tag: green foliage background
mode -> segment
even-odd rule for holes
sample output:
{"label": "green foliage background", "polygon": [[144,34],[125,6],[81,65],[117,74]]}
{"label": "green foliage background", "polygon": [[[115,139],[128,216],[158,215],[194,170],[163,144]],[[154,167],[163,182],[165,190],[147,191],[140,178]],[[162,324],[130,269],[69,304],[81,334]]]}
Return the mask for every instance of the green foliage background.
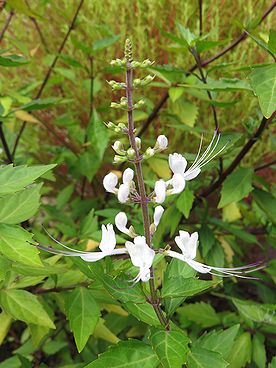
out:
{"label": "green foliage background", "polygon": [[[274,161],[275,140],[273,136],[276,100],[274,89],[276,81],[275,58],[275,8],[259,26],[257,21],[272,4],[268,1],[203,1],[203,34],[207,38],[196,44],[202,60],[207,60],[227,46],[246,29],[249,36],[228,52],[204,68],[207,84],[198,81],[198,68],[190,75],[185,74],[196,63],[185,42],[186,32],[179,24],[198,36],[199,29],[199,10],[197,1],[162,0],[120,1],[84,1],[73,27],[69,28],[79,3],[75,1],[32,1],[10,0],[1,2],[0,33],[11,18],[0,44],[0,127],[2,132],[0,150],[0,367],[128,367],[182,367],[194,368],[231,367],[275,367],[275,274],[275,212]],[[29,244],[35,241],[57,247],[42,229],[42,223],[55,238],[78,249],[94,250],[100,242],[100,224],[114,223],[114,216],[121,210],[125,210],[140,235],[143,229],[140,209],[136,206],[119,205],[115,197],[106,195],[102,187],[102,178],[110,169],[114,170],[113,153],[109,145],[119,137],[104,127],[103,121],[125,122],[125,116],[110,109],[110,102],[119,100],[120,93],[111,92],[105,80],[124,80],[122,70],[110,67],[109,60],[121,57],[126,36],[132,38],[136,60],[149,58],[156,61],[150,71],[156,75],[155,83],[143,91],[146,107],[135,114],[137,131],[142,129],[161,99],[168,94],[167,100],[143,132],[143,147],[153,146],[158,134],[165,134],[169,140],[169,153],[180,152],[191,162],[195,157],[201,134],[209,141],[214,132],[213,105],[222,133],[222,142],[232,140],[223,156],[208,165],[198,180],[191,182],[180,196],[168,199],[165,205],[166,210],[153,240],[155,247],[174,246],[173,238],[179,229],[200,232],[200,259],[217,266],[241,265],[263,259],[268,260],[268,268],[256,273],[260,281],[196,277],[195,272],[182,262],[156,257],[155,264],[161,305],[172,321],[170,333],[163,331],[152,306],[144,300],[149,288],[146,284],[129,288],[128,280],[135,272],[128,259],[105,259],[95,264],[43,253]],[[147,187],[152,189],[155,179],[170,177],[166,154],[161,154],[143,163]],[[238,158],[234,169],[212,190],[214,184]],[[239,154],[249,141],[253,143],[246,155],[239,158]],[[118,245],[126,240],[118,235]],[[208,97],[206,87],[210,91],[213,102]],[[18,136],[23,123],[23,136]],[[50,68],[56,56],[58,62]],[[58,53],[64,39],[64,48]],[[50,69],[49,79],[44,79]],[[209,187],[211,195],[205,195]]]}

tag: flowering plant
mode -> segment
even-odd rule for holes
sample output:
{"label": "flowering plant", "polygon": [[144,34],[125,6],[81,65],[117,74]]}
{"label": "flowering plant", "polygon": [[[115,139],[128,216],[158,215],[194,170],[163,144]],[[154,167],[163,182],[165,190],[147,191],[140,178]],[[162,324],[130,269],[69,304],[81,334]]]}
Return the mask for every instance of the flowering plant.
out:
{"label": "flowering plant", "polygon": [[[118,213],[115,218],[115,225],[118,230],[134,240],[132,241],[127,240],[124,247],[117,247],[113,224],[102,225],[102,237],[99,246],[100,251],[92,252],[75,250],[59,242],[57,242],[68,250],[58,250],[41,245],[37,245],[38,248],[57,254],[74,257],[78,257],[87,262],[96,262],[108,256],[128,255],[134,267],[139,268],[138,273],[132,282],[149,282],[150,288],[150,295],[147,299],[153,307],[161,325],[167,330],[171,329],[169,316],[165,314],[160,301],[157,296],[156,282],[153,264],[156,254],[161,254],[166,257],[170,257],[181,261],[199,273],[220,277],[232,277],[252,279],[248,274],[263,268],[264,264],[259,262],[238,267],[218,267],[214,265],[207,265],[195,260],[197,256],[198,239],[199,237],[197,232],[190,234],[186,231],[180,230],[179,235],[175,237],[175,243],[181,252],[172,250],[168,246],[156,248],[153,239],[165,209],[161,205],[169,196],[183,192],[187,181],[193,180],[199,176],[202,168],[221,153],[226,147],[228,142],[217,150],[221,135],[216,129],[211,140],[205,151],[201,154],[201,150],[203,142],[202,136],[195,160],[187,170],[188,164],[186,158],[180,153],[169,154],[168,162],[173,176],[168,180],[160,179],[155,182],[153,193],[147,194],[143,175],[142,162],[163,151],[168,148],[168,138],[164,135],[159,135],[153,148],[149,147],[142,153],[142,141],[136,134],[133,111],[144,104],[143,100],[133,103],[133,91],[139,87],[147,85],[153,81],[154,75],[149,75],[142,79],[133,79],[133,72],[137,69],[142,69],[150,66],[154,63],[147,59],[142,62],[134,61],[132,54],[132,44],[128,38],[125,44],[125,54],[123,60],[117,59],[111,62],[112,65],[123,67],[126,71],[126,83],[113,81],[108,82],[112,89],[125,91],[126,96],[121,98],[120,103],[112,102],[111,107],[127,111],[127,126],[121,123],[117,126],[110,122],[106,124],[108,128],[120,134],[129,136],[129,148],[125,149],[120,140],[116,141],[112,147],[115,152],[114,163],[128,163],[134,166],[135,171],[129,167],[124,170],[122,177],[122,183],[118,185],[118,176],[113,172],[108,173],[103,180],[103,185],[106,191],[116,195],[121,204],[139,204],[142,211],[144,234],[137,234],[133,226],[127,227],[128,219],[125,212]],[[154,207],[153,221],[150,220],[149,207],[152,203]]]}

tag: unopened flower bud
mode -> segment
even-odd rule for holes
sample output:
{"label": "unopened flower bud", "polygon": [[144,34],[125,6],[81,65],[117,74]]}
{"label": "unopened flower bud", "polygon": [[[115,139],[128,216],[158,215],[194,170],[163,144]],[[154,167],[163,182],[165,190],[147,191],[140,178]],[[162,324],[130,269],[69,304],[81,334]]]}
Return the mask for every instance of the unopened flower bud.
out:
{"label": "unopened flower bud", "polygon": [[158,226],[164,211],[164,208],[160,205],[156,207],[154,211],[154,225],[157,227]]}
{"label": "unopened flower bud", "polygon": [[121,184],[118,191],[118,200],[122,203],[128,202],[127,201],[129,196],[129,192],[130,192],[128,184]]}
{"label": "unopened flower bud", "polygon": [[140,100],[136,103],[135,103],[133,107],[137,109],[143,107],[145,105],[145,101],[142,99]]}
{"label": "unopened flower bud", "polygon": [[122,179],[124,184],[129,183],[133,180],[134,175],[134,171],[130,168],[128,168],[124,171],[123,176],[123,178]]}
{"label": "unopened flower bud", "polygon": [[119,109],[121,107],[120,104],[119,104],[115,102],[111,102],[110,107],[113,108]]}
{"label": "unopened flower bud", "polygon": [[125,153],[123,145],[120,141],[115,141],[112,147],[116,153],[120,154],[124,154]]}
{"label": "unopened flower bud", "polygon": [[114,123],[110,122],[104,124],[108,127],[107,128],[111,129],[115,129],[116,127],[116,125]]}
{"label": "unopened flower bud", "polygon": [[115,193],[117,184],[118,182],[118,177],[113,173],[111,172],[105,176],[103,180],[103,185],[106,191],[108,192]]}
{"label": "unopened flower bud", "polygon": [[166,197],[166,182],[165,184],[164,180],[160,179],[155,183],[155,187],[154,190],[156,195],[155,198],[156,203],[158,203],[160,204],[164,202]]}
{"label": "unopened flower bud", "polygon": [[151,147],[147,148],[147,149],[143,156],[146,160],[147,159],[153,156],[154,156],[155,152],[156,151],[152,148]]}
{"label": "unopened flower bud", "polygon": [[133,148],[129,148],[127,151],[127,155],[129,159],[134,159],[135,157],[135,150]]}
{"label": "unopened flower bud", "polygon": [[114,158],[114,163],[121,163],[126,161],[127,159],[127,157],[123,156],[115,155]]}
{"label": "unopened flower bud", "polygon": [[137,145],[138,150],[142,149],[141,148],[141,139],[139,137],[135,137],[136,147]]}
{"label": "unopened flower bud", "polygon": [[133,87],[139,87],[141,84],[141,79],[134,79],[133,82]]}
{"label": "unopened flower bud", "polygon": [[149,61],[151,60],[147,59],[145,60],[141,63],[141,67],[148,67],[154,64],[154,61]]}
{"label": "unopened flower bud", "polygon": [[127,98],[125,97],[121,97],[120,102],[120,106],[124,108],[127,108],[128,104],[127,103]]}
{"label": "unopened flower bud", "polygon": [[136,61],[132,61],[131,63],[131,67],[133,68],[137,68],[141,67],[142,64],[140,62]]}
{"label": "unopened flower bud", "polygon": [[163,150],[167,148],[168,144],[168,140],[166,136],[165,135],[161,135],[159,136],[158,136],[155,147],[155,149],[159,150]]}

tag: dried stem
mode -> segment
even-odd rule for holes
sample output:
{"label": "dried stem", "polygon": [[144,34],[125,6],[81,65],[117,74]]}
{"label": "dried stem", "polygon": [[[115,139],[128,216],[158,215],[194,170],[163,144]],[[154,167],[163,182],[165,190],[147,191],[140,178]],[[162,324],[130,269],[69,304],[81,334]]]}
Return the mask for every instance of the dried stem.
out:
{"label": "dried stem", "polygon": [[[80,10],[85,0],[81,0],[75,13],[67,32],[58,50],[57,54],[49,68],[41,85],[35,97],[35,99],[36,99],[40,98],[45,87],[49,79],[58,60],[60,55],[61,54],[66,43],[72,30],[74,29],[75,23]],[[14,156],[20,139],[25,129],[27,123],[25,120],[22,124],[16,139],[12,153],[13,158]]]}
{"label": "dried stem", "polygon": [[11,21],[14,14],[13,10],[12,12],[11,10],[7,18],[3,28],[2,29],[0,33],[0,43],[3,40],[4,36],[5,33],[9,26]]}
{"label": "dried stem", "polygon": [[201,198],[205,198],[209,196],[211,194],[217,189],[218,189],[227,177],[229,175],[234,171],[244,157],[258,140],[269,123],[273,120],[276,115],[276,110],[269,119],[268,119],[264,117],[263,118],[259,127],[255,133],[247,142],[227,169],[224,171],[219,179],[208,187],[200,196]]}
{"label": "dried stem", "polygon": [[203,20],[202,7],[203,3],[202,5],[203,0],[198,0],[199,8],[199,35],[202,36],[203,30]]}
{"label": "dried stem", "polygon": [[[237,45],[248,37],[247,33],[243,31],[243,33],[230,43],[229,45],[213,56],[207,59],[201,61],[202,68],[206,67],[209,64],[216,60],[236,47]],[[166,91],[161,98],[149,116],[144,123],[139,133],[139,137],[140,136],[145,133],[148,128],[153,120],[158,116],[159,112],[166,102],[169,97],[168,91]],[[259,26],[267,17],[273,10],[276,6],[276,1],[273,1],[272,3],[266,10],[258,23]],[[188,70],[187,75],[191,74],[193,71],[197,69],[197,63]]]}
{"label": "dried stem", "polygon": [[9,164],[13,162],[12,160],[12,156],[6,140],[5,135],[3,129],[3,124],[0,120],[0,139],[2,143],[4,151],[6,155],[7,159],[7,161]]}
{"label": "dried stem", "polygon": [[[132,76],[133,72],[130,61],[127,62],[126,81],[126,94],[128,105],[128,133],[130,144],[135,153],[135,162],[134,162],[136,173],[141,206],[143,219],[144,231],[146,242],[152,248],[151,238],[150,227],[150,221],[149,216],[148,205],[149,199],[147,198],[143,176],[141,161],[141,157],[138,150],[135,139],[134,127],[133,112],[133,97]],[[149,281],[151,297],[149,301],[153,307],[160,322],[164,327],[165,329],[169,330],[169,323],[164,315],[157,297],[154,282],[154,276],[153,267],[151,267],[151,277]]]}

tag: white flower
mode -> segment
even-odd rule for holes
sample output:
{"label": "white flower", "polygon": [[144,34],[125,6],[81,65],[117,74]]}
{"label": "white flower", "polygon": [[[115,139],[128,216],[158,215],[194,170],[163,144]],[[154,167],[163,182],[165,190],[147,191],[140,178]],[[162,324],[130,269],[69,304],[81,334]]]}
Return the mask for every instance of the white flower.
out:
{"label": "white flower", "polygon": [[154,225],[157,227],[158,226],[164,211],[164,208],[160,205],[156,207],[154,211]]}
{"label": "white flower", "polygon": [[68,250],[63,250],[55,249],[51,247],[47,247],[42,245],[37,245],[37,248],[45,250],[51,253],[56,254],[67,256],[79,257],[88,262],[94,262],[99,260],[107,256],[126,254],[127,252],[126,248],[115,249],[116,243],[116,239],[114,230],[112,224],[107,224],[106,226],[102,224],[102,236],[100,244],[99,243],[100,252],[89,252],[76,250],[69,247],[65,245],[58,241],[54,238],[45,230],[50,237],[57,243]]}
{"label": "white flower", "polygon": [[122,212],[120,212],[116,215],[115,220],[115,224],[118,230],[130,236],[131,236],[131,234],[130,230],[126,227],[128,219],[127,218],[126,213]]}
{"label": "white flower", "polygon": [[141,148],[141,139],[139,137],[135,137],[136,147],[137,145],[138,150],[142,149]]}
{"label": "white flower", "polygon": [[160,150],[165,150],[167,148],[168,144],[168,140],[166,136],[164,135],[159,135],[157,139],[157,143],[158,143],[157,145]]}
{"label": "white flower", "polygon": [[124,184],[130,183],[133,179],[134,175],[134,171],[130,168],[128,168],[124,171],[123,176],[123,178],[122,179]]}
{"label": "white flower", "polygon": [[155,198],[156,203],[158,203],[160,204],[164,202],[166,197],[166,182],[165,184],[164,180],[160,179],[161,180],[156,181],[154,190],[156,195]]}
{"label": "white flower", "polygon": [[103,185],[106,191],[112,193],[116,193],[116,188],[118,181],[118,177],[113,173],[111,172],[105,176],[103,180]]}
{"label": "white flower", "polygon": [[118,200],[122,203],[126,203],[128,201],[130,192],[129,185],[128,183],[124,183],[119,186],[118,195]]}
{"label": "white flower", "polygon": [[166,183],[166,185],[171,184],[172,188],[172,189],[168,191],[168,194],[176,194],[180,193],[184,190],[185,186],[185,180],[181,174],[177,173],[175,174],[174,174],[171,180]]}
{"label": "white flower", "polygon": [[173,173],[175,174],[179,173],[179,174],[183,175],[187,165],[187,161],[186,160],[181,154],[175,153],[169,155],[169,165]]}
{"label": "white flower", "polygon": [[236,277],[253,279],[249,277],[243,275],[263,268],[266,266],[260,264],[263,262],[256,262],[256,263],[234,268],[228,268],[216,267],[203,264],[194,260],[196,256],[197,249],[198,243],[198,233],[196,232],[190,235],[187,231],[179,231],[179,236],[175,236],[175,241],[182,253],[182,254],[171,250],[165,251],[165,254],[185,262],[189,265],[195,270],[200,273],[209,273],[216,276],[225,277],[235,276]]}
{"label": "white flower", "polygon": [[129,254],[133,265],[139,268],[139,272],[133,281],[137,282],[141,280],[141,281],[146,282],[150,279],[150,268],[152,265],[155,254],[154,250],[149,247],[146,243],[146,240],[144,236],[138,236],[134,238],[134,243],[127,241],[125,245],[127,250]]}

